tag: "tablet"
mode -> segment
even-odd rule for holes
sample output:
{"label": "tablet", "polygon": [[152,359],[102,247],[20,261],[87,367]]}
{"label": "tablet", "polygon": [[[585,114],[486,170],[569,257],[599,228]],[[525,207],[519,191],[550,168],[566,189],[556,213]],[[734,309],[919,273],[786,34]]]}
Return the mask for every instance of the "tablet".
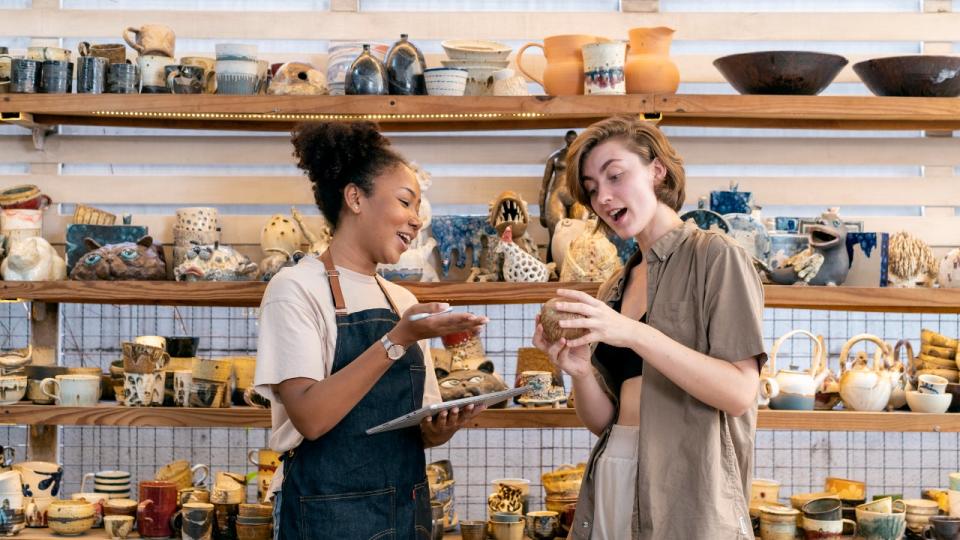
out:
{"label": "tablet", "polygon": [[531,389],[525,386],[497,392],[437,403],[426,406],[384,423],[366,430],[366,434],[370,435],[417,425],[425,418],[456,407],[463,407],[473,404],[480,404],[491,406],[527,392]]}

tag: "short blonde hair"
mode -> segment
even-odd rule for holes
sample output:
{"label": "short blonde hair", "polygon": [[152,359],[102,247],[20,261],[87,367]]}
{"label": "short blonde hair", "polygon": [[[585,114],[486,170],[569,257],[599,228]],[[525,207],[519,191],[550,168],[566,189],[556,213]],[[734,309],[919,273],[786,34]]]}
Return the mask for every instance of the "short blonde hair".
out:
{"label": "short blonde hair", "polygon": [[[676,211],[680,211],[685,199],[685,172],[682,159],[661,131],[652,123],[628,117],[618,117],[609,118],[592,124],[579,135],[571,145],[567,155],[566,181],[568,189],[576,200],[588,208],[592,208],[589,196],[583,188],[583,164],[590,152],[601,143],[611,140],[621,141],[628,150],[638,155],[646,165],[658,158],[666,170],[665,179],[654,187],[657,199]],[[597,222],[607,233],[611,232],[602,219]]]}

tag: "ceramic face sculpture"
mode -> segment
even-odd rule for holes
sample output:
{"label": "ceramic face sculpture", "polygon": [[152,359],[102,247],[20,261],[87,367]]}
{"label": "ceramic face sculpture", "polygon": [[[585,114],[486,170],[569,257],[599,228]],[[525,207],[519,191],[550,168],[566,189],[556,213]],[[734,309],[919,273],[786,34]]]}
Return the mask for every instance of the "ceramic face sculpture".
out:
{"label": "ceramic face sculpture", "polygon": [[[494,366],[492,362],[486,361],[479,365],[477,369],[461,370],[449,372],[441,368],[436,368],[437,377],[440,388],[442,399],[446,401],[467,397],[486,394],[507,389],[505,383],[494,374]],[[505,406],[506,401],[496,406],[501,407]]]}
{"label": "ceramic face sculpture", "polygon": [[221,246],[216,245],[195,245],[187,253],[184,261],[174,269],[174,273],[176,281],[244,281],[256,278],[258,267],[245,256],[228,246]]}
{"label": "ceramic face sculpture", "polygon": [[505,191],[489,204],[489,214],[488,221],[494,228],[498,235],[503,235],[506,229],[511,229],[514,241],[521,249],[534,257],[539,258],[537,245],[527,233],[527,227],[529,223],[529,215],[526,202],[516,193],[512,191]]}
{"label": "ceramic face sculpture", "polygon": [[66,264],[64,260],[45,239],[38,237],[31,237],[17,241],[9,248],[9,252],[0,266],[0,273],[5,281],[44,281],[61,280],[66,278]]}
{"label": "ceramic face sculpture", "polygon": [[899,232],[890,238],[888,251],[889,257],[888,275],[892,286],[897,287],[914,287],[919,282],[924,286],[931,286],[940,269],[929,246],[923,241],[905,232]]}
{"label": "ceramic face sculpture", "polygon": [[146,236],[135,242],[125,242],[100,246],[94,239],[87,238],[85,241],[90,251],[81,257],[70,273],[70,278],[76,280],[166,280],[166,266],[161,246],[154,244],[151,236]]}
{"label": "ceramic face sculpture", "polygon": [[771,271],[765,270],[772,282],[779,284],[790,284],[801,282],[811,285],[841,285],[846,278],[850,266],[846,243],[847,230],[836,209],[831,209],[818,218],[817,223],[808,227],[809,239],[809,248],[783,261],[779,268]]}

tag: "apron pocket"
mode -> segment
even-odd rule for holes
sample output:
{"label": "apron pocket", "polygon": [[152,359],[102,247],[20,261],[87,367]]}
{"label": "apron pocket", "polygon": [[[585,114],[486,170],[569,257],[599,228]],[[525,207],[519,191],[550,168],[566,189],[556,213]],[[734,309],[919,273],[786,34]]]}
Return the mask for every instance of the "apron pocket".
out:
{"label": "apron pocket", "polygon": [[432,536],[432,515],[430,494],[427,482],[414,485],[413,493],[415,508],[415,520],[416,536],[425,540],[431,540]]}
{"label": "apron pocket", "polygon": [[417,364],[411,364],[409,368],[409,373],[411,382],[413,406],[414,410],[421,408],[423,403],[423,395],[425,387],[426,369],[425,365],[421,363]]}
{"label": "apron pocket", "polygon": [[300,496],[299,518],[302,540],[328,539],[335,540],[348,539],[368,540],[391,539],[396,537],[395,511],[396,505],[396,493],[394,487],[371,491],[322,495]]}

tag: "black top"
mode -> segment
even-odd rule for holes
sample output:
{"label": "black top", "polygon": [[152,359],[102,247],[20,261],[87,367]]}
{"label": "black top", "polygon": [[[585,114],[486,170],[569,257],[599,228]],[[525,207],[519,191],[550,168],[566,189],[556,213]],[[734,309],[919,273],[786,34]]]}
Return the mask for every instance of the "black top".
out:
{"label": "black top", "polygon": [[[611,376],[606,380],[612,380],[616,387],[609,389],[619,397],[622,385],[625,380],[642,375],[643,365],[643,359],[630,348],[616,347],[600,342],[595,349],[594,356],[595,362],[604,368]],[[612,306],[616,311],[621,312],[622,302],[622,297]],[[640,322],[646,323],[646,313],[640,318]]]}

